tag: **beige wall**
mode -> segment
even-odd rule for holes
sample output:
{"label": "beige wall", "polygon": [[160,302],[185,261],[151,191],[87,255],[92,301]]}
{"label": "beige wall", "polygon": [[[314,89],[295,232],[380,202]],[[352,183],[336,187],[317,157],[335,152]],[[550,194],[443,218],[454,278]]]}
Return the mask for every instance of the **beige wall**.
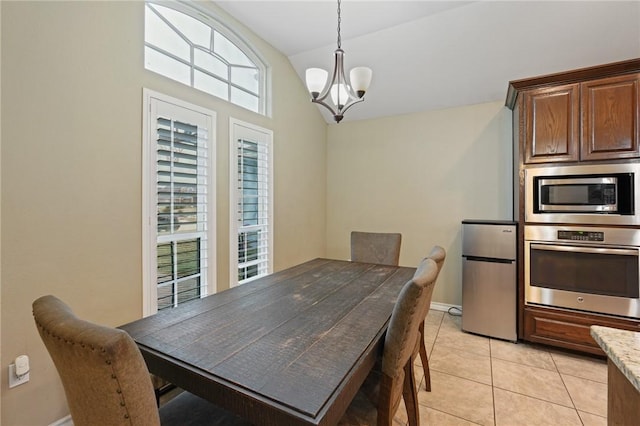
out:
{"label": "beige wall", "polygon": [[[1,178],[2,172],[1,164],[2,141],[2,105],[0,101],[0,200],[1,198],[1,192],[2,182]],[[0,100],[2,97],[2,54],[2,50],[1,46],[2,44],[0,41]],[[0,313],[1,315],[1,304],[2,274],[1,261],[0,263]],[[0,260],[1,258],[1,246],[2,248],[1,239],[2,241],[1,234],[2,225],[1,216],[1,207],[0,210]],[[2,393],[2,389],[0,386],[0,420],[2,417],[2,406],[1,401]],[[2,34],[2,8],[0,5],[0,34]],[[0,354],[1,352],[1,324],[2,324],[0,315]]]}
{"label": "beige wall", "polygon": [[[141,182],[142,86],[212,109],[217,112],[217,267],[219,284],[223,288],[229,277],[228,133],[230,116],[274,130],[275,206],[275,270],[318,256],[348,258],[350,229],[403,232],[402,264],[412,266],[435,244],[443,245],[450,253],[434,296],[436,302],[460,305],[460,220],[467,218],[511,218],[510,114],[500,102],[358,122],[326,126],[287,59],[220,11],[215,11],[242,31],[243,36],[260,51],[272,67],[273,117],[262,117],[143,70],[143,2],[0,2],[1,151],[0,246],[1,401],[3,425],[44,425],[66,416],[67,410],[58,376],[36,332],[31,313],[31,301],[48,292],[63,298],[83,317],[109,325],[119,325],[141,316]],[[6,366],[22,352],[31,356],[32,373],[30,383],[8,390]]]}
{"label": "beige wall", "polygon": [[[285,57],[240,26],[244,37],[260,51],[272,68],[273,118],[262,117],[143,70],[143,2],[1,2],[2,151],[1,162],[1,311],[2,425],[45,425],[68,414],[58,376],[36,332],[31,313],[31,301],[49,292],[66,300],[81,317],[109,325],[119,325],[140,317],[142,308],[141,269],[141,189],[142,90],[143,86],[217,111],[217,267],[219,284],[223,288],[229,277],[229,178],[229,116],[274,130],[275,204],[275,270],[325,254],[326,126],[315,106],[308,102],[306,90]],[[7,366],[15,356],[25,353],[31,357],[31,381],[11,390],[7,388]]]}
{"label": "beige wall", "polygon": [[349,258],[349,235],[351,230],[401,232],[403,236],[400,264],[414,267],[436,243],[447,250],[448,256],[433,296],[433,302],[461,305],[461,219],[511,219],[511,113],[501,101],[457,108],[363,121],[350,122],[329,126],[327,168],[327,257]]}

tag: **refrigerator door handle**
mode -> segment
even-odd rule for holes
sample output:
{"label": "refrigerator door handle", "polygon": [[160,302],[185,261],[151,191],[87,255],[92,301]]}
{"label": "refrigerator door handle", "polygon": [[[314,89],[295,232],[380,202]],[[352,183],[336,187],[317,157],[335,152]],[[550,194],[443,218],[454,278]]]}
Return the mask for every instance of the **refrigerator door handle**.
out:
{"label": "refrigerator door handle", "polygon": [[511,264],[516,260],[512,259],[503,259],[491,258],[476,256],[463,255],[462,257],[466,259],[466,260],[479,262],[500,263]]}

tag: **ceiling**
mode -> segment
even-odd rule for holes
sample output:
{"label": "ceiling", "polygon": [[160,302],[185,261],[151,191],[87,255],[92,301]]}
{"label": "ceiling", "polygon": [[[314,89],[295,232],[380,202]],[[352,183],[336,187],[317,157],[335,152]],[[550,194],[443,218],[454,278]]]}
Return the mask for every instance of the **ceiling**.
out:
{"label": "ceiling", "polygon": [[[508,81],[640,57],[640,1],[420,1],[381,1],[343,0],[341,29],[346,71],[355,66],[368,66],[373,69],[373,80],[363,102],[351,108],[345,115],[344,121],[368,119],[501,100],[505,99]],[[331,0],[313,1],[254,1],[236,0],[215,2],[290,59],[292,65],[303,81],[306,68],[319,67],[328,70],[332,67],[337,34],[337,3]],[[328,123],[333,119],[319,106]]]}

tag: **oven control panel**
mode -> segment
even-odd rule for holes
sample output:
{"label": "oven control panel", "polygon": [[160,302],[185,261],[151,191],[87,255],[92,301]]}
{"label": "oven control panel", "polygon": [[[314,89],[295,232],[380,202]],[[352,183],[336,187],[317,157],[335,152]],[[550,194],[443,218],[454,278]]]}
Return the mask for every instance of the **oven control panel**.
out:
{"label": "oven control panel", "polygon": [[558,240],[588,241],[593,241],[600,242],[604,241],[604,232],[595,231],[577,231],[557,230]]}

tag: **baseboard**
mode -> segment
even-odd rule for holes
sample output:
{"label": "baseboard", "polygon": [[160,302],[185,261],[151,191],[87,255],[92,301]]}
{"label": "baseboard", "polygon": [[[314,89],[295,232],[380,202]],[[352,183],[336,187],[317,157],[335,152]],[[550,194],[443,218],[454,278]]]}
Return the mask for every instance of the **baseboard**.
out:
{"label": "baseboard", "polygon": [[432,302],[430,306],[430,310],[431,309],[438,311],[448,312],[451,308],[457,309],[460,312],[462,312],[462,307],[458,305],[445,304],[436,302]]}
{"label": "baseboard", "polygon": [[74,425],[72,419],[70,415],[67,415],[67,416],[56,421],[50,424],[49,426],[72,426]]}

